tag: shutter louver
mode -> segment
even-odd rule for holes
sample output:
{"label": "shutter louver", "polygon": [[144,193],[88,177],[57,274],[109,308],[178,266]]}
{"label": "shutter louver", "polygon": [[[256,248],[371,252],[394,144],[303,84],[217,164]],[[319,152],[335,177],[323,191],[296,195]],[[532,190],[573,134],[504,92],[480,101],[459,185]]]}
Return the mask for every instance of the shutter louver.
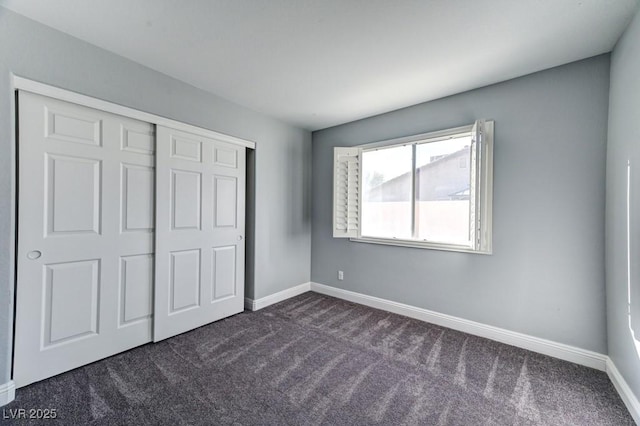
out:
{"label": "shutter louver", "polygon": [[333,236],[336,238],[354,238],[359,236],[360,170],[360,150],[356,148],[335,147],[334,150],[334,187],[333,220]]}

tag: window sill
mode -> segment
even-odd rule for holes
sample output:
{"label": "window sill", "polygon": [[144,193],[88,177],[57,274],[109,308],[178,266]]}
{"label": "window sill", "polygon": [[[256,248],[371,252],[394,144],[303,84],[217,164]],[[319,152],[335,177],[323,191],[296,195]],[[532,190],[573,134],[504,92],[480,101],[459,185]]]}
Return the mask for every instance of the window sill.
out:
{"label": "window sill", "polygon": [[362,243],[378,244],[413,248],[437,250],[445,251],[460,252],[474,254],[489,255],[493,254],[491,250],[476,250],[464,245],[459,245],[439,243],[415,241],[416,240],[388,239],[384,238],[362,237],[350,238],[350,241]]}

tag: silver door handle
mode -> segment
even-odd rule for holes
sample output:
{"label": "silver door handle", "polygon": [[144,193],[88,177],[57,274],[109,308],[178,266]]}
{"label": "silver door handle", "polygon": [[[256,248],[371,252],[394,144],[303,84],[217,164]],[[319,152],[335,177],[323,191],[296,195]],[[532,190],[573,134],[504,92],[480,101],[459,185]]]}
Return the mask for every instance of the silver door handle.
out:
{"label": "silver door handle", "polygon": [[41,257],[42,253],[42,252],[38,250],[33,250],[35,251],[31,251],[27,254],[27,258],[31,260],[35,260]]}
{"label": "silver door handle", "polygon": [[243,237],[244,236],[240,235],[237,237],[238,241],[242,241]]}

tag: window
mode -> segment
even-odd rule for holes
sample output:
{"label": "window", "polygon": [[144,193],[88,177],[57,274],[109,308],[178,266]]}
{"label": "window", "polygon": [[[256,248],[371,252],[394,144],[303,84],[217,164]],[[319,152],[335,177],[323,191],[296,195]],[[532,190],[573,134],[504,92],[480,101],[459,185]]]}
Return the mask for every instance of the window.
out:
{"label": "window", "polygon": [[474,125],[348,148],[334,148],[334,237],[364,242],[491,254],[492,155],[493,121],[477,121]]}

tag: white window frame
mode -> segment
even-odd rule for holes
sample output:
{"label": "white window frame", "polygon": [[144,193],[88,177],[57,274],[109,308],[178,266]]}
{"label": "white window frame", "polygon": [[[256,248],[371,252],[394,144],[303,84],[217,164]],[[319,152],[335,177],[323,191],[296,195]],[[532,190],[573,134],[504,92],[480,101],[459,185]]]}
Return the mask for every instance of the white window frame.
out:
{"label": "white window frame", "polygon": [[[471,125],[376,142],[347,148],[338,147],[334,148],[334,184],[333,237],[338,238],[348,238],[352,241],[366,243],[482,254],[492,254],[492,206],[493,184],[493,144],[494,122],[490,120],[479,120]],[[466,135],[472,136],[470,173],[474,174],[475,191],[470,194],[471,245],[462,245],[420,240],[362,236],[361,232],[362,214],[362,185],[361,162],[363,152],[379,149],[412,144],[436,142]],[[357,180],[353,180],[353,173],[357,173]]]}

